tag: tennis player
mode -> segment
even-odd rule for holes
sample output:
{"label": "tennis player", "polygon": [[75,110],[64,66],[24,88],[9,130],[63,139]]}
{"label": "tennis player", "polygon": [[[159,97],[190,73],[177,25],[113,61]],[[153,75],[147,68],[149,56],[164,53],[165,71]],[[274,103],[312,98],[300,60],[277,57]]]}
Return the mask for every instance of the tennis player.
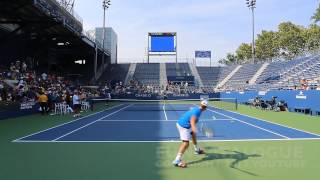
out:
{"label": "tennis player", "polygon": [[187,164],[182,161],[182,157],[185,152],[189,146],[189,142],[192,138],[192,141],[194,146],[195,154],[197,155],[201,154],[205,154],[204,150],[200,149],[197,144],[197,138],[196,133],[197,135],[197,129],[196,125],[199,121],[202,112],[203,112],[207,109],[208,103],[207,101],[203,101],[200,103],[200,107],[197,107],[192,109],[183,115],[178,121],[176,125],[180,135],[180,139],[182,140],[182,144],[180,146],[179,151],[174,161],[172,162],[174,166],[183,168],[187,167]]}

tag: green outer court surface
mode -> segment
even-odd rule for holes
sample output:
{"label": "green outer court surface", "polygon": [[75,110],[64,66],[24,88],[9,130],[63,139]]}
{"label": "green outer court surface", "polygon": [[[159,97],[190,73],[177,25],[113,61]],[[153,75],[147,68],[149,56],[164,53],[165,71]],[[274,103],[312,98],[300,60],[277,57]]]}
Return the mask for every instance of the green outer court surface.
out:
{"label": "green outer court surface", "polygon": [[[320,168],[320,140],[264,141],[218,142],[204,142],[199,145],[207,151],[207,156],[194,156],[190,149],[184,158],[189,165],[187,169],[172,168],[171,162],[176,154],[179,143],[51,143],[14,143],[12,140],[73,120],[72,116],[47,116],[33,115],[25,117],[0,121],[0,180],[19,180],[23,179],[34,180],[86,180],[90,179],[99,180],[116,180],[139,179],[166,180],[191,180],[200,179],[207,180],[211,179],[218,180],[267,180],[274,179],[285,180],[318,179]],[[313,133],[320,134],[320,118],[285,112],[268,112],[240,105],[237,112]],[[103,106],[94,110],[99,111]]]}

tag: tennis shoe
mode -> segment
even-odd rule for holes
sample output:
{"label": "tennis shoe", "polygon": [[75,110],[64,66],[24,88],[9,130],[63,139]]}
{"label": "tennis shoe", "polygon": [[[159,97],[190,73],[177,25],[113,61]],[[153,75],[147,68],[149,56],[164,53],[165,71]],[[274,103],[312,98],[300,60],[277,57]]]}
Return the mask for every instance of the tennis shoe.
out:
{"label": "tennis shoe", "polygon": [[194,152],[195,155],[201,155],[205,154],[205,151],[199,148],[199,149]]}
{"label": "tennis shoe", "polygon": [[185,168],[187,167],[187,164],[183,162],[181,161],[183,160],[175,160],[171,163],[176,167]]}

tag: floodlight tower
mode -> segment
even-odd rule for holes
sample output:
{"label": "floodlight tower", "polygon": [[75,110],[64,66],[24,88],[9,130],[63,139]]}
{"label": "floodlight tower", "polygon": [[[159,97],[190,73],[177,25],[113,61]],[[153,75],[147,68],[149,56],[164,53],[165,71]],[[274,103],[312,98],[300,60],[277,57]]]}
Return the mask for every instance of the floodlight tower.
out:
{"label": "floodlight tower", "polygon": [[105,26],[106,22],[105,24],[106,16],[106,11],[111,5],[111,0],[103,0],[103,4],[102,5],[104,13],[103,14],[103,29],[102,34],[103,32],[102,42],[103,50],[102,61],[103,66],[104,64],[104,58],[105,42],[105,32],[106,24]]}
{"label": "floodlight tower", "polygon": [[254,11],[256,7],[256,0],[246,0],[247,7],[252,11],[252,60],[254,64],[255,61],[255,15]]}

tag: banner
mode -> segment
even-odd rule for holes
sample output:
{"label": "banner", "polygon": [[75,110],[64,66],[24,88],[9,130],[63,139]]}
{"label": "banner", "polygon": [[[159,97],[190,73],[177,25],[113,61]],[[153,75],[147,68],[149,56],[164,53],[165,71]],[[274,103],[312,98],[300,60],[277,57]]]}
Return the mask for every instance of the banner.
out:
{"label": "banner", "polygon": [[198,58],[211,58],[211,51],[195,51],[195,57]]}

